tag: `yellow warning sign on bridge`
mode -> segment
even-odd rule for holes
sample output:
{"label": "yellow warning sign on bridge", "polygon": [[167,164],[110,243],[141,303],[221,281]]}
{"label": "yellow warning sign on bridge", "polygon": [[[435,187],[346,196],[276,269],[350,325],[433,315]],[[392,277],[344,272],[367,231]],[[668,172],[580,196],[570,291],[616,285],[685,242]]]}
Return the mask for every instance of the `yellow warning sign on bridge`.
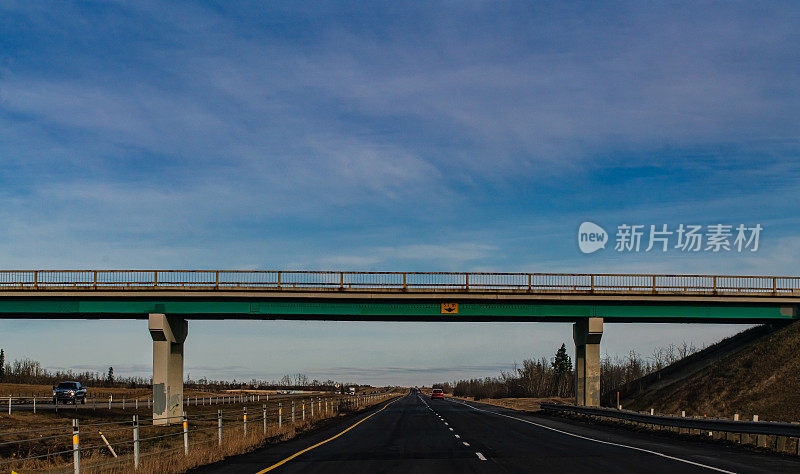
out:
{"label": "yellow warning sign on bridge", "polygon": [[458,314],[458,303],[441,303],[441,314]]}

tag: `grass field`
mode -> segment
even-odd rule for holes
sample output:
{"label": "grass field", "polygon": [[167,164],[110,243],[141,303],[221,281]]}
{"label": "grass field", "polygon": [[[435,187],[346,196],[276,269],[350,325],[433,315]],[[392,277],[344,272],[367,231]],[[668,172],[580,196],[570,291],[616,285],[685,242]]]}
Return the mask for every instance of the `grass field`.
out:
{"label": "grass field", "polygon": [[478,401],[476,402],[523,411],[530,411],[532,412],[539,411],[541,407],[541,403],[570,403],[574,400],[563,399],[554,397],[548,398],[515,398],[493,399],[485,399],[475,400],[470,397],[457,397],[449,395],[451,398],[455,398],[467,401]]}
{"label": "grass field", "polygon": [[[472,397],[467,397],[455,396],[451,394],[446,394],[447,397],[467,401],[475,401],[481,403],[522,411],[530,411],[532,412],[539,411],[541,407],[541,403],[573,403],[574,399],[567,399],[555,397],[539,398],[516,398],[482,399],[476,400]],[[421,392],[426,396],[430,396],[431,388],[420,388]]]}
{"label": "grass field", "polygon": [[[133,388],[87,387],[87,395],[92,398],[107,399],[111,395],[116,400],[124,397],[130,400],[139,399],[144,400],[153,396],[151,387]],[[17,397],[35,397],[48,398],[52,393],[52,386],[45,385],[0,383],[0,404],[2,403],[2,399],[10,395]],[[277,390],[256,390],[242,389],[220,390],[210,390],[191,388],[184,388],[184,397],[204,397],[238,394],[275,395]],[[303,393],[315,394],[328,393],[308,391]]]}
{"label": "grass field", "polygon": [[[0,410],[0,472],[9,472],[10,467],[21,473],[30,471],[72,466],[72,420],[77,419],[80,427],[81,467],[84,472],[132,472],[133,434],[132,416],[139,415],[139,433],[143,472],[181,472],[191,467],[222,459],[228,455],[242,453],[268,442],[277,442],[288,439],[333,417],[348,413],[385,399],[381,397],[357,407],[347,401],[347,397],[317,394],[255,402],[218,405],[190,405],[185,407],[188,419],[189,457],[183,454],[183,429],[180,423],[168,427],[152,426],[150,409],[143,403],[138,410],[105,407],[93,409],[88,405],[68,406],[56,413],[51,410],[35,413],[20,410],[10,415]],[[223,439],[220,445],[218,438],[218,412],[222,413]],[[101,431],[120,458],[114,458],[101,437]],[[247,408],[248,434],[244,436],[244,412]],[[292,399],[295,404],[295,424],[291,422]],[[119,392],[119,396],[137,395],[135,392]],[[279,402],[282,410],[280,428],[278,424]],[[169,454],[166,461],[153,453]],[[17,460],[42,455],[47,455],[41,459]],[[266,411],[267,427],[264,431],[264,407]],[[311,403],[312,398],[314,403],[313,418]]]}

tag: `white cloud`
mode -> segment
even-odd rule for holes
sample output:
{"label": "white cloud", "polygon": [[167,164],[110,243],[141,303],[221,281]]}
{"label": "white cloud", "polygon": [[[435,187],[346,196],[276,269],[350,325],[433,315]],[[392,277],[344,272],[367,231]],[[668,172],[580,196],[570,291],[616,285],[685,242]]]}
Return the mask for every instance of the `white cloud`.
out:
{"label": "white cloud", "polygon": [[[0,7],[7,20],[10,58],[0,66],[0,267],[125,268],[344,268],[361,269],[701,273],[798,273],[797,199],[800,90],[795,6],[690,6],[680,9],[632,3],[615,6],[564,5],[521,12],[515,5],[425,6],[409,14],[366,20],[341,9],[297,6],[277,14],[253,15],[241,6],[214,8],[146,2],[108,4],[101,14],[87,15],[80,4],[9,3]],[[576,253],[573,231],[585,216],[605,222],[728,219],[770,224],[757,255],[587,258]],[[268,333],[249,340],[248,359],[262,364],[250,373],[305,370],[348,372],[372,356],[375,379],[427,364],[423,359],[393,360],[411,344],[424,353],[453,337],[454,329],[413,332],[413,327],[352,338],[350,353],[335,336],[347,333],[336,324],[308,338],[309,325],[288,334],[292,344],[263,352]],[[447,345],[437,355],[443,369],[468,366],[463,373],[530,355],[570,332],[539,334],[526,338],[510,332],[464,332],[461,336],[481,349],[471,354]],[[148,335],[138,327],[138,339],[84,340],[125,363],[147,364]],[[197,370],[245,371],[230,354],[192,353]],[[44,343],[34,330],[14,341],[16,352],[58,346],[62,334],[52,331]],[[613,353],[625,353],[636,338],[634,329],[607,346]],[[199,348],[209,347],[201,329],[193,339]],[[212,334],[235,332],[232,323]],[[49,355],[50,364],[60,365],[58,354]],[[306,356],[289,358],[299,346]],[[74,362],[90,368],[95,359]],[[708,330],[706,340],[725,331]]]}

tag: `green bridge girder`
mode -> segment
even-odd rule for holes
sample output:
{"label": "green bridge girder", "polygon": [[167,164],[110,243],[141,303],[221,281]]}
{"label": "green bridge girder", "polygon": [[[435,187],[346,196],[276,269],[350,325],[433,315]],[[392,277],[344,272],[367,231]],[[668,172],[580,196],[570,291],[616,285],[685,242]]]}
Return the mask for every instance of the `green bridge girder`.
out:
{"label": "green bridge girder", "polygon": [[0,299],[0,318],[117,318],[122,319],[143,318],[152,313],[180,315],[189,319],[297,319],[387,321],[532,321],[569,322],[588,317],[602,317],[608,322],[635,322],[660,321],[671,322],[746,323],[797,320],[797,307],[769,304],[730,305],[714,304],[550,304],[518,302],[459,302],[457,314],[442,314],[441,301],[396,301],[286,300],[272,301],[195,299],[177,300],[141,298],[129,299],[34,299]]}

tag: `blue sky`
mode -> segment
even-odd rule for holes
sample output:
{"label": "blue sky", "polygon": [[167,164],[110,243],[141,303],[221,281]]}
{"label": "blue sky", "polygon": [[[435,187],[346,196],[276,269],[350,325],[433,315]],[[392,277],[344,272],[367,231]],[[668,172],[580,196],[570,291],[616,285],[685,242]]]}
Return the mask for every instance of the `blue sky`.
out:
{"label": "blue sky", "polygon": [[[793,1],[754,5],[745,2],[674,4],[663,2],[475,3],[218,2],[1,2],[0,12],[0,268],[177,268],[516,271],[798,274],[800,171],[800,7]],[[286,372],[359,377],[376,383],[490,374],[523,358],[550,354],[571,335],[569,325],[423,325],[263,322],[193,322],[187,349],[187,370],[195,376],[277,377]],[[11,356],[31,356],[51,367],[119,367],[118,372],[147,373],[150,343],[142,322],[2,322],[0,340]],[[612,231],[618,224],[762,224],[759,252],[579,253],[576,241],[577,226],[588,219]],[[685,340],[704,344],[735,331],[735,327],[614,325],[605,337],[604,351],[613,355]],[[63,361],[59,339],[66,334],[90,348],[80,360]]]}

